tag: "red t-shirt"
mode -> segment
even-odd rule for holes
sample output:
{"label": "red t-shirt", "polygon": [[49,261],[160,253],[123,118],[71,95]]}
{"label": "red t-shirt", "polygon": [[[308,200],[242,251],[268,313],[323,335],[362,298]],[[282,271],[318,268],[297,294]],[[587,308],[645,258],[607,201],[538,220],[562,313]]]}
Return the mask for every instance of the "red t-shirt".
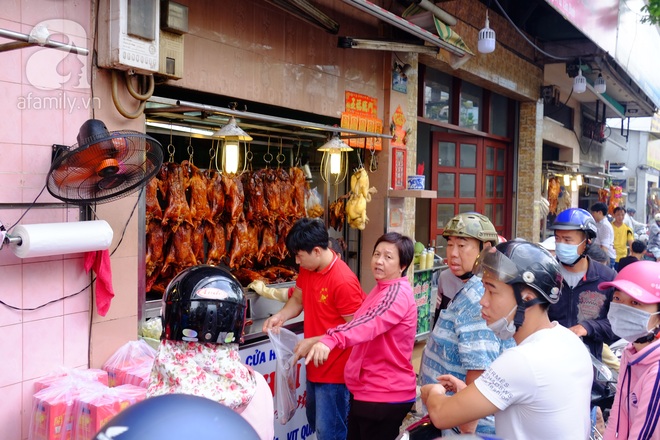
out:
{"label": "red t-shirt", "polygon": [[[346,322],[343,316],[352,315],[360,306],[364,300],[365,295],[356,276],[346,264],[335,254],[331,263],[320,272],[312,272],[300,267],[296,285],[302,292],[304,315],[304,334],[305,338],[324,335],[327,330],[338,326]],[[344,383],[344,368],[350,354],[350,349],[335,349],[330,352],[328,359],[323,365],[316,367],[311,362],[306,368],[307,379],[313,382],[322,383]]]}

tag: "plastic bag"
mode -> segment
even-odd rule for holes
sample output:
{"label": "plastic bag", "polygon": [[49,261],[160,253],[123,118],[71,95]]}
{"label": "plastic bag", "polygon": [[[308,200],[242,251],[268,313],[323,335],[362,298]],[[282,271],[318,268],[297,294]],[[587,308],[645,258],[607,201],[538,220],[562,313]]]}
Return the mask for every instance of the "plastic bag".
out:
{"label": "plastic bag", "polygon": [[308,189],[306,192],[305,203],[305,207],[308,217],[313,218],[323,217],[324,210],[321,204],[321,200],[316,186],[312,190]]}
{"label": "plastic bag", "polygon": [[122,385],[112,388],[105,387],[89,388],[81,390],[73,405],[73,435],[71,440],[90,440],[94,439],[94,435],[111,419],[126,408],[146,398],[146,389],[144,388],[132,385]]}
{"label": "plastic bag", "polygon": [[276,355],[275,388],[275,400],[276,418],[282,426],[287,423],[294,415],[297,408],[296,385],[296,367],[294,351],[295,346],[298,342],[298,338],[296,334],[284,328],[280,328],[279,333],[275,334],[272,330],[268,330],[268,335],[274,349]]}
{"label": "plastic bag", "polygon": [[125,384],[132,384],[146,387],[149,381],[149,376],[156,354],[156,350],[143,340],[138,340],[134,341],[130,341],[122,346],[104,363],[102,368],[108,372],[108,382],[110,387]]}

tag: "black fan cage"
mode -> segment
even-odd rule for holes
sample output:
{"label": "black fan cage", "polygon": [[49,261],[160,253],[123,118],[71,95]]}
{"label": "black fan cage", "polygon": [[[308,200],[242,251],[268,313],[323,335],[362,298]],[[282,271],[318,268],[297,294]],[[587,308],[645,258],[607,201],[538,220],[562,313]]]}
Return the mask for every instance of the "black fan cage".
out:
{"label": "black fan cage", "polygon": [[56,152],[47,180],[47,189],[51,195],[63,201],[75,204],[107,203],[121,198],[142,188],[159,170],[163,162],[163,152],[161,144],[155,139],[143,133],[129,130],[112,131],[106,136],[94,140],[92,144],[76,146]]}

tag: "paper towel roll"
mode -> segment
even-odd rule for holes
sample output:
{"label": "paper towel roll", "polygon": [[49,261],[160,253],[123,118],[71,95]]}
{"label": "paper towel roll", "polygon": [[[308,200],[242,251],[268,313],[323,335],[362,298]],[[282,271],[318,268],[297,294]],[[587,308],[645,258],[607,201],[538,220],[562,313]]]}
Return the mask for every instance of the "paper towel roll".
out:
{"label": "paper towel roll", "polygon": [[15,255],[21,258],[37,257],[84,252],[108,249],[112,242],[113,231],[109,224],[103,220],[55,223],[23,225],[16,226],[11,233],[11,237],[21,237],[21,245],[12,243],[11,248]]}

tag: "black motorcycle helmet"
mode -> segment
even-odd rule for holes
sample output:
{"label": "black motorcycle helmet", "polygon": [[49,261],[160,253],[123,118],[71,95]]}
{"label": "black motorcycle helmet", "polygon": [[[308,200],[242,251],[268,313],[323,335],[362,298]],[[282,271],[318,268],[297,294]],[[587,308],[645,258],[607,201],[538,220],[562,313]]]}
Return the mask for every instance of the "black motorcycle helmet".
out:
{"label": "black motorcycle helmet", "polygon": [[241,284],[227,269],[208,265],[198,265],[185,269],[173,278],[167,287],[163,297],[162,312],[163,332],[160,339],[180,341],[222,343],[237,343],[242,337],[246,311],[246,300]]}
{"label": "black motorcycle helmet", "polygon": [[168,394],[149,398],[130,406],[116,415],[95,435],[94,440],[145,440],[149,439],[168,440],[202,439],[209,440],[238,439],[245,440],[259,440],[258,436],[254,429],[245,419],[231,409],[215,401],[197,396],[181,394]]}
{"label": "black motorcycle helmet", "polygon": [[[518,239],[499,244],[493,248],[484,249],[476,260],[473,273],[480,276],[487,272],[489,276],[512,286],[518,307],[514,321],[516,327],[522,325],[525,309],[535,304],[544,303],[556,304],[559,300],[563,278],[559,263],[548,251],[539,245]],[[537,298],[526,302],[522,298],[522,292],[524,285],[540,293]]]}

